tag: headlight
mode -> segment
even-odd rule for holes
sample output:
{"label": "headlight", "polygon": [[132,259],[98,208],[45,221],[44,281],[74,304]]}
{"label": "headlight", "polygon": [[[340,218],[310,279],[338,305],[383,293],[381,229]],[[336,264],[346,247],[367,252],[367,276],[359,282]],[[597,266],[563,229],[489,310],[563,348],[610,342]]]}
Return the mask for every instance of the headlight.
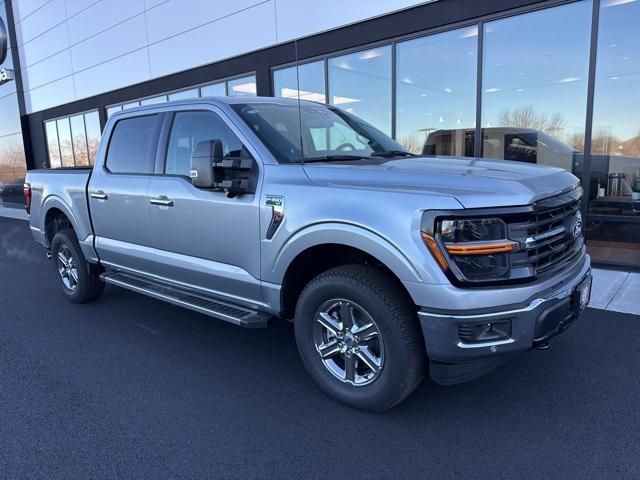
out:
{"label": "headlight", "polygon": [[433,235],[427,232],[423,232],[423,239],[439,264],[446,271],[450,269],[459,280],[472,282],[498,280],[506,276],[509,271],[510,265],[508,254],[517,248],[518,243],[508,240],[507,226],[503,220],[496,218],[484,219],[444,219],[436,222]]}

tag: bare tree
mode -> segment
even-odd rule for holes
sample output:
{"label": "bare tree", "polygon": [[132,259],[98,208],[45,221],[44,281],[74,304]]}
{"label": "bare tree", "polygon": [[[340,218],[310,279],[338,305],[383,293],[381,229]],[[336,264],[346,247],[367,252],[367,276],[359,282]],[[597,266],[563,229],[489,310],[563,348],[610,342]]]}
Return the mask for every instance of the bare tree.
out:
{"label": "bare tree", "polygon": [[559,111],[549,115],[536,111],[533,105],[528,105],[517,108],[513,110],[507,109],[502,110],[498,116],[498,125],[504,127],[527,128],[544,132],[556,137],[560,136],[564,128],[564,117]]}
{"label": "bare tree", "polygon": [[0,184],[13,182],[25,176],[26,172],[26,165],[24,151],[21,143],[16,142],[12,142],[0,148]]}
{"label": "bare tree", "polygon": [[424,138],[421,134],[413,133],[408,135],[401,138],[400,143],[411,152],[416,154],[420,154],[422,152],[424,144]]}

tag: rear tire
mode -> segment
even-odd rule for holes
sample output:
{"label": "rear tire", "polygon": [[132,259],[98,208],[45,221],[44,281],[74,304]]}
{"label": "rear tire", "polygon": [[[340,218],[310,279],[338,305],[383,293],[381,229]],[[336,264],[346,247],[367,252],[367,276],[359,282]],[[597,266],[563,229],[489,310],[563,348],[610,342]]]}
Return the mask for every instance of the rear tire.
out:
{"label": "rear tire", "polygon": [[425,353],[415,309],[410,299],[397,283],[384,272],[366,265],[348,265],[332,269],[319,275],[305,287],[297,303],[295,317],[295,332],[298,348],[305,367],[314,381],[331,397],[349,406],[370,411],[384,411],[394,406],[408,396],[420,383],[425,371]]}
{"label": "rear tire", "polygon": [[98,268],[94,265],[88,263],[83,254],[76,235],[73,229],[66,229],[56,233],[51,243],[52,263],[55,275],[65,294],[72,303],[84,303],[95,300],[102,294],[105,284],[100,280]]}

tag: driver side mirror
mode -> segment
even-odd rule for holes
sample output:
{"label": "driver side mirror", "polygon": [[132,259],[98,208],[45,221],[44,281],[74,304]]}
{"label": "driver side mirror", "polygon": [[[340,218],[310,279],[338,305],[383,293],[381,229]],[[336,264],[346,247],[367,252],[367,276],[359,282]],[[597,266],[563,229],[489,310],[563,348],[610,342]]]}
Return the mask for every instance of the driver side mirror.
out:
{"label": "driver side mirror", "polygon": [[215,183],[214,167],[214,163],[222,161],[223,156],[222,141],[215,139],[198,143],[191,157],[191,164],[190,175],[193,185],[198,188],[210,189],[214,187]]}
{"label": "driver side mirror", "polygon": [[237,152],[238,156],[224,157],[221,140],[214,139],[198,143],[192,155],[190,174],[193,185],[198,188],[207,189],[216,189],[226,192],[230,198],[244,194],[255,193],[257,181],[258,171],[256,163],[249,153],[243,149]]}

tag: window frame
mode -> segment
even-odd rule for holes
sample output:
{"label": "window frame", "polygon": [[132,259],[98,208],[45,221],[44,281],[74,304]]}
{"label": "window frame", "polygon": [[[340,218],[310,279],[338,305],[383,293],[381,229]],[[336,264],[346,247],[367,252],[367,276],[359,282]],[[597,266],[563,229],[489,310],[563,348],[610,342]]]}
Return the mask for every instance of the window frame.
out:
{"label": "window frame", "polygon": [[164,111],[165,117],[162,123],[155,165],[154,175],[157,176],[181,178],[192,184],[192,179],[188,176],[172,173],[166,173],[166,168],[168,152],[172,131],[177,113],[199,112],[212,114],[232,132],[242,145],[244,150],[249,154],[256,164],[259,172],[262,168],[259,156],[247,137],[238,128],[234,122],[218,107],[212,104],[195,104],[193,108],[183,109],[178,108]]}
{"label": "window frame", "polygon": [[[108,175],[143,176],[151,176],[155,174],[156,164],[156,160],[158,153],[158,149],[160,145],[160,137],[166,118],[166,113],[161,111],[155,112],[148,112],[133,112],[128,115],[122,114],[122,118],[117,118],[114,122],[109,131],[109,139],[105,150],[104,161],[101,166],[104,172]],[[156,148],[151,148],[148,161],[149,172],[115,172],[108,168],[109,154],[116,129],[119,123],[125,120],[131,120],[150,116],[159,116],[153,134],[154,139],[152,143],[156,145]]]}
{"label": "window frame", "polygon": [[[86,115],[96,113],[100,120],[100,108],[93,108],[84,110],[66,115],[49,118],[42,120],[42,130],[46,157],[45,168],[52,169],[92,168],[93,168],[93,164],[77,166],[72,144],[73,160],[74,165],[70,167],[66,167],[62,166],[62,159],[57,121],[66,119],[69,121],[70,131],[71,131],[70,121],[72,117],[82,116],[85,134],[85,142],[88,148],[88,138],[86,128]],[[55,124],[57,148],[60,162],[60,166],[52,166],[49,150],[49,141],[47,133],[47,123],[51,123]],[[100,133],[101,137],[104,132],[103,127],[101,124]]]}

